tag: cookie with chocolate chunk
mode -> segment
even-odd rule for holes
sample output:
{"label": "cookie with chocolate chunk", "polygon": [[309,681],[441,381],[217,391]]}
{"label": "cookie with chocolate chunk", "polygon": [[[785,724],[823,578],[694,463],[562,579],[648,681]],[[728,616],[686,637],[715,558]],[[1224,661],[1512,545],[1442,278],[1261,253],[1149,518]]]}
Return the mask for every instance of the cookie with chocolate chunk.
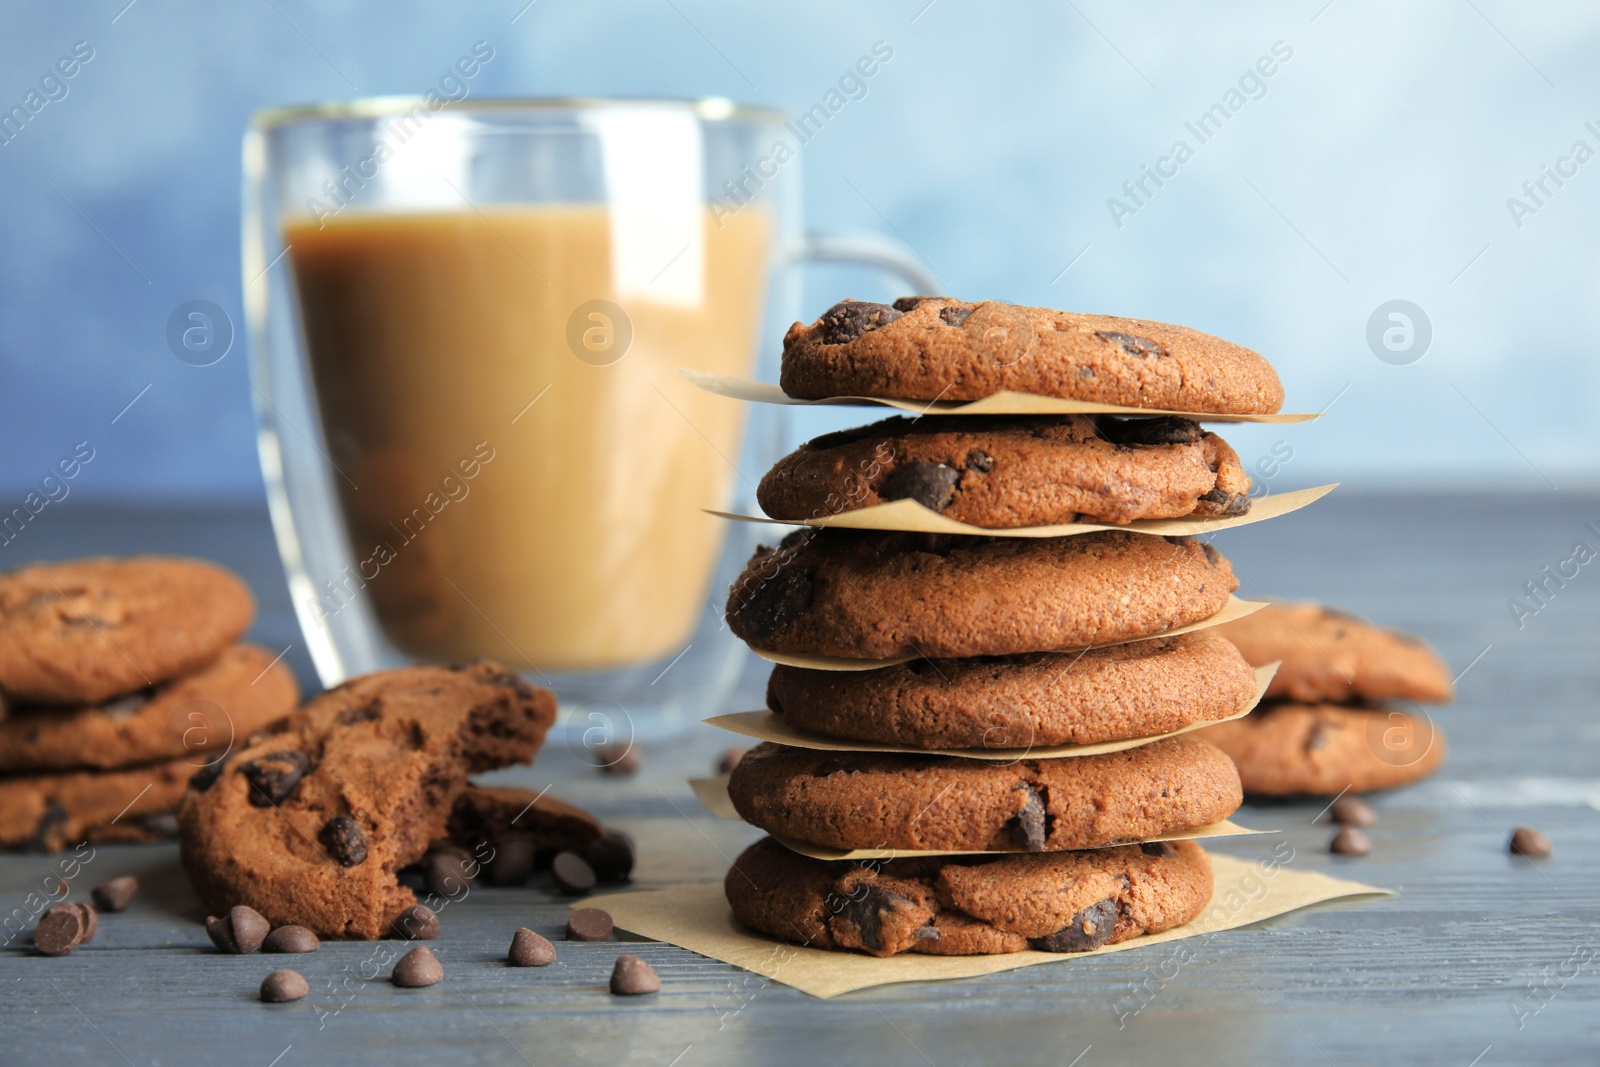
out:
{"label": "cookie with chocolate chunk", "polygon": [[1196,734],[1225,752],[1235,762],[1245,793],[1268,796],[1332,796],[1346,790],[1357,793],[1409,784],[1433,774],[1443,763],[1447,752],[1443,732],[1426,717],[1387,708],[1356,708],[1333,705],[1280,704],[1258,709],[1244,718],[1207,727]]}
{"label": "cookie with chocolate chunk", "polygon": [[206,758],[203,754],[111,771],[88,770],[0,777],[0,848],[19,848],[40,851],[56,851],[86,841],[145,842],[173,836],[172,815],[183,797],[187,782]]}
{"label": "cookie with chocolate chunk", "polygon": [[908,498],[960,523],[998,529],[1077,522],[1123,524],[1141,519],[1239,515],[1248,511],[1250,482],[1230,445],[1190,420],[1173,417],[1123,419],[1106,416],[1047,416],[1023,418],[930,416],[915,419],[900,417],[814,439],[778,462],[759,483],[758,501],[768,516],[799,522]]}
{"label": "cookie with chocolate chunk", "polygon": [[188,755],[197,767],[207,760],[200,754],[221,750],[295,710],[300,695],[293,673],[271,652],[253,645],[236,645],[195,673],[94,706],[65,709],[55,706],[16,707],[0,724],[0,772],[122,767]]}
{"label": "cookie with chocolate chunk", "polygon": [[1219,628],[1219,632],[1235,644],[1252,665],[1282,661],[1266,696],[1311,704],[1398,699],[1422,702],[1446,702],[1453,698],[1453,683],[1449,669],[1424,639],[1374,624],[1325,605],[1309,603],[1277,603]]}
{"label": "cookie with chocolate chunk", "polygon": [[1026,759],[1009,763],[945,756],[829,752],[764,743],[748,752],[731,774],[727,793],[741,818],[767,832],[833,848],[982,851],[1053,851],[1091,848],[1183,832],[1226,819],[1243,801],[1237,772],[1222,751],[1188,734],[1122,751],[1074,758]]}
{"label": "cookie with chocolate chunk", "polygon": [[422,859],[432,841],[443,836],[469,775],[532,759],[556,715],[554,698],[497,664],[481,661],[470,666],[406,668],[360,677],[328,691],[194,779],[179,811],[182,862],[197,892],[214,914],[240,903],[253,907],[276,925],[302,925],[326,939],[380,938],[416,897],[396,880],[396,871]]}
{"label": "cookie with chocolate chunk", "polygon": [[222,568],[199,560],[147,556],[121,559],[99,558],[30,566],[0,576],[0,688],[9,703],[95,704],[190,673],[214,659],[246,630],[254,613],[254,600],[240,579]]}
{"label": "cookie with chocolate chunk", "polygon": [[888,305],[849,300],[836,304],[811,325],[795,323],[785,336],[780,383],[787,395],[808,400],[848,395],[914,400],[977,400],[1005,390],[1128,407],[1234,415],[1277,413],[1284,402],[1281,381],[1268,362],[1252,350],[1185,327],[1122,317],[1076,313],[990,301],[971,303],[943,297],[907,297]]}
{"label": "cookie with chocolate chunk", "polygon": [[1250,703],[1257,686],[1254,673],[1232,644],[1208,630],[1072,653],[1035,653],[1004,657],[922,660],[866,671],[824,671],[777,665],[769,678],[766,703],[792,727],[826,737],[937,749],[982,748],[995,749],[1094,743],[1152,736],[1226,718]]}
{"label": "cookie with chocolate chunk", "polygon": [[1209,856],[1192,841],[1125,846],[1091,851],[997,857],[974,856],[903,858],[869,864],[821,861],[801,856],[766,837],[738,856],[724,880],[725,893],[736,918],[747,927],[782,940],[821,949],[852,950],[882,957],[908,952],[933,955],[983,955],[1024,951],[1083,952],[1184,925],[1198,917],[1212,897],[1213,881]]}
{"label": "cookie with chocolate chunk", "polygon": [[1116,530],[1058,538],[1010,539],[808,528],[788,535],[777,549],[759,547],[730,591],[726,616],[732,632],[757,649],[873,660],[906,655],[936,658],[999,655],[1077,648],[1154,636],[1216,614],[1237,586],[1230,564],[1211,545],[1188,538],[1164,538]]}

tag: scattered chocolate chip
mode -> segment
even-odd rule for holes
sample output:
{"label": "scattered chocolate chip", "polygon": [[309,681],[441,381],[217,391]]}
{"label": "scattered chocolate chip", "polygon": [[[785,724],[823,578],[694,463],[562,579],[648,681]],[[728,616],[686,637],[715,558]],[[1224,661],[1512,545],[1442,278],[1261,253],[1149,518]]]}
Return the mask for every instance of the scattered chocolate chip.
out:
{"label": "scattered chocolate chip", "polygon": [[263,951],[271,953],[298,954],[317,951],[320,946],[320,940],[314,932],[306,927],[298,925],[285,925],[272,930],[264,940],[262,946]]}
{"label": "scattered chocolate chip", "polygon": [[493,857],[487,867],[488,878],[493,884],[503,886],[520,885],[525,883],[534,870],[535,848],[531,839],[522,835],[512,835],[501,839],[496,843]]}
{"label": "scattered chocolate chip", "polygon": [[1047,817],[1046,808],[1038,791],[1030,787],[1018,787],[1025,795],[1022,806],[1011,822],[1013,837],[1021,848],[1035,852],[1045,850],[1047,838]]}
{"label": "scattered chocolate chip", "polygon": [[542,967],[553,963],[556,958],[556,950],[551,942],[539,934],[527,928],[518,928],[515,933],[507,955],[508,962],[513,966],[524,967]]}
{"label": "scattered chocolate chip", "polygon": [[719,757],[716,767],[718,774],[730,774],[750,749],[750,746],[736,746],[726,749]]}
{"label": "scattered chocolate chip", "polygon": [[1159,357],[1169,355],[1164,346],[1153,340],[1125,333],[1113,331],[1096,331],[1096,336],[1119,347],[1126,355],[1143,359],[1150,356]]}
{"label": "scattered chocolate chip", "polygon": [[1204,431],[1196,421],[1176,416],[1122,418],[1116,416],[1103,415],[1095,417],[1096,432],[1106,440],[1120,444],[1153,446],[1196,443],[1201,440]]}
{"label": "scattered chocolate chip", "polygon": [[403,940],[431,940],[438,938],[440,927],[438,917],[432,909],[423,904],[414,904],[403,910],[391,923],[391,933],[395,938]]}
{"label": "scattered chocolate chip", "polygon": [[1552,844],[1548,836],[1539,830],[1526,826],[1515,828],[1509,840],[1509,848],[1512,853],[1530,857],[1546,857],[1552,854]]}
{"label": "scattered chocolate chip", "polygon": [[948,325],[958,327],[962,325],[975,309],[969,306],[949,305],[939,310],[939,318]]}
{"label": "scattered chocolate chip", "polygon": [[1344,826],[1335,834],[1330,842],[1329,851],[1336,854],[1356,856],[1367,856],[1372,850],[1371,840],[1362,831],[1351,826]]}
{"label": "scattered chocolate chip", "polygon": [[911,499],[935,511],[942,511],[950,505],[961,473],[946,464],[915,460],[897,466],[888,476],[879,488],[879,496],[885,500]]}
{"label": "scattered chocolate chip", "polygon": [[619,777],[629,777],[637,773],[642,768],[642,755],[637,744],[630,743],[626,745],[616,745],[603,747],[596,752],[599,769],[603,774]]}
{"label": "scattered chocolate chip", "polygon": [[784,630],[810,607],[814,591],[812,570],[791,563],[765,579],[745,596],[734,612],[740,619],[749,635],[759,641],[771,638]]}
{"label": "scattered chocolate chip", "polygon": [[400,987],[414,988],[430,986],[440,981],[444,976],[442,966],[430,949],[425,946],[417,946],[401,957],[394,967],[391,976],[393,984]]}
{"label": "scattered chocolate chip", "polygon": [[83,924],[83,933],[82,942],[86,944],[92,942],[98,931],[98,915],[94,908],[87,904],[79,902],[67,905],[78,910]]}
{"label": "scattered chocolate chip", "polygon": [[597,942],[609,939],[614,931],[614,921],[607,911],[595,908],[580,908],[572,911],[568,918],[566,929],[567,939],[571,941]]}
{"label": "scattered chocolate chip", "polygon": [[641,958],[633,955],[622,955],[617,958],[610,980],[610,990],[615,995],[639,995],[657,992],[660,988],[660,979],[653,967]]}
{"label": "scattered chocolate chip", "polygon": [[292,796],[300,781],[310,769],[310,760],[305,754],[295,750],[284,750],[259,757],[244,765],[241,770],[250,783],[249,800],[252,805],[258,807],[278,806]]}
{"label": "scattered chocolate chip", "polygon": [[1116,900],[1107,898],[1076,913],[1065,927],[1046,937],[1031,940],[1031,946],[1042,951],[1059,952],[1083,952],[1098,948],[1106,944],[1115,929],[1118,912]]}
{"label": "scattered chocolate chip", "polygon": [[1170,855],[1173,850],[1166,842],[1142,842],[1139,847],[1145,855],[1156,857],[1160,857]]}
{"label": "scattered chocolate chip", "polygon": [[836,304],[824,313],[819,320],[822,330],[822,341],[827,344],[842,344],[853,340],[868,332],[878,329],[899,318],[904,313],[885,304],[847,300]]}
{"label": "scattered chocolate chip", "polygon": [[245,905],[236,905],[223,917],[210,916],[206,920],[206,931],[214,945],[224,953],[237,954],[248,954],[256,951],[260,948],[271,928],[269,923],[260,913]]}
{"label": "scattered chocolate chip", "polygon": [[965,457],[965,464],[968,470],[975,470],[981,473],[986,473],[992,470],[994,459],[985,452],[979,449],[971,449]]}
{"label": "scattered chocolate chip", "polygon": [[598,881],[613,882],[625,881],[630,877],[635,861],[635,852],[632,838],[623,831],[607,830],[602,836],[585,847],[583,856],[593,870]]}
{"label": "scattered chocolate chip", "polygon": [[585,859],[576,852],[563,851],[556,854],[552,861],[551,872],[558,889],[563,893],[576,895],[590,892],[595,886],[597,881],[595,871]]}
{"label": "scattered chocolate chip", "polygon": [[238,951],[226,918],[220,918],[216,916],[208,916],[205,921],[205,927],[208,937],[219,951],[232,954]]}
{"label": "scattered chocolate chip", "polygon": [[1201,501],[1221,506],[1221,514],[1225,516],[1234,516],[1247,513],[1250,509],[1252,503],[1248,494],[1242,493],[1229,494],[1220,489],[1215,488],[1200,496]]}
{"label": "scattered chocolate chip", "polygon": [[451,897],[459,894],[468,889],[478,874],[479,865],[469,852],[459,846],[443,845],[430,850],[424,860],[426,881],[431,891],[440,896]]}
{"label": "scattered chocolate chip", "polygon": [[125,909],[139,890],[139,882],[135,876],[127,875],[112,879],[94,888],[91,892],[92,899],[105,911],[115,913]]}
{"label": "scattered chocolate chip", "polygon": [[943,301],[951,299],[943,296],[920,296],[908,296],[897,298],[892,305],[895,309],[901,312],[909,312],[916,309],[923,302],[938,300]]}
{"label": "scattered chocolate chip", "polygon": [[82,943],[84,936],[84,922],[82,914],[76,908],[57,905],[48,909],[41,917],[34,933],[34,944],[39,953],[50,956],[66,955]]}
{"label": "scattered chocolate chip", "polygon": [[272,970],[263,980],[259,988],[259,996],[262,1001],[268,1003],[282,1003],[296,1001],[306,996],[309,992],[309,985],[306,979],[296,971],[284,968]]}
{"label": "scattered chocolate chip", "polygon": [[1329,810],[1332,821],[1341,825],[1360,827],[1371,827],[1377,824],[1378,816],[1375,810],[1358,796],[1346,794],[1334,801]]}
{"label": "scattered chocolate chip", "polygon": [[368,848],[365,835],[359,824],[349,815],[339,815],[329,820],[319,832],[319,840],[332,858],[342,867],[350,867],[362,864],[368,857]]}
{"label": "scattered chocolate chip", "polygon": [[910,903],[909,898],[866,881],[856,883],[837,910],[837,920],[854,926],[864,947],[873,952],[882,948],[881,934],[884,914],[894,912],[900,905]]}

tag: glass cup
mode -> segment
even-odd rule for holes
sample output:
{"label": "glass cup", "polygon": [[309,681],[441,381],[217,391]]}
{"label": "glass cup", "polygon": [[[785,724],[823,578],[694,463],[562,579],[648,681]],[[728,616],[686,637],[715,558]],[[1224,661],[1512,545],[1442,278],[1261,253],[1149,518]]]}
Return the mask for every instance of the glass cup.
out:
{"label": "glass cup", "polygon": [[754,486],[782,448],[781,408],[756,411],[688,385],[678,368],[772,379],[784,329],[796,316],[798,263],[822,258],[875,265],[922,293],[935,287],[909,254],[887,241],[808,237],[801,225],[798,151],[781,115],[720,101],[446,101],[437,97],[375,100],[257,115],[244,141],[243,275],[260,455],[278,547],[300,624],[323,684],[407,663],[493,658],[556,690],[587,747],[670,730],[720,708],[745,659],[721,620],[723,594],[764,531],[706,516],[704,508],[754,509]]}

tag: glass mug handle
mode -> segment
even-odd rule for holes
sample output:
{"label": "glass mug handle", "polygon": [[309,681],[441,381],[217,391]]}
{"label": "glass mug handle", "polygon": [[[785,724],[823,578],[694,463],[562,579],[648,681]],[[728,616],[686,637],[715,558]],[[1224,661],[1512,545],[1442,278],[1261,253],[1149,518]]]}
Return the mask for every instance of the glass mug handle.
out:
{"label": "glass mug handle", "polygon": [[808,234],[789,256],[792,263],[813,262],[849,263],[875,268],[897,277],[910,285],[909,292],[902,295],[938,295],[944,286],[906,247],[887,239],[868,236],[850,236],[823,234]]}

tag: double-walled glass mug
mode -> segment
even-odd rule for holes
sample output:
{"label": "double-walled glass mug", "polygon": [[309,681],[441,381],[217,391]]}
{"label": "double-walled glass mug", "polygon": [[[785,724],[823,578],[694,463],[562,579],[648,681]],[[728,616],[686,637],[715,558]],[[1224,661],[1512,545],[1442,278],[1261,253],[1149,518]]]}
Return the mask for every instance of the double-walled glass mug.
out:
{"label": "double-walled glass mug", "polygon": [[436,97],[369,101],[258,115],[245,139],[243,268],[259,445],[273,522],[295,609],[322,683],[416,662],[494,658],[553,688],[588,736],[664,732],[718,708],[745,660],[722,622],[722,598],[761,532],[706,515],[703,508],[754,508],[754,486],[782,447],[778,408],[756,410],[690,386],[678,368],[772,378],[783,331],[796,315],[796,264],[807,259],[855,260],[884,269],[918,293],[933,286],[909,255],[882,241],[808,238],[801,226],[798,148],[781,115],[716,101],[443,101]]}

